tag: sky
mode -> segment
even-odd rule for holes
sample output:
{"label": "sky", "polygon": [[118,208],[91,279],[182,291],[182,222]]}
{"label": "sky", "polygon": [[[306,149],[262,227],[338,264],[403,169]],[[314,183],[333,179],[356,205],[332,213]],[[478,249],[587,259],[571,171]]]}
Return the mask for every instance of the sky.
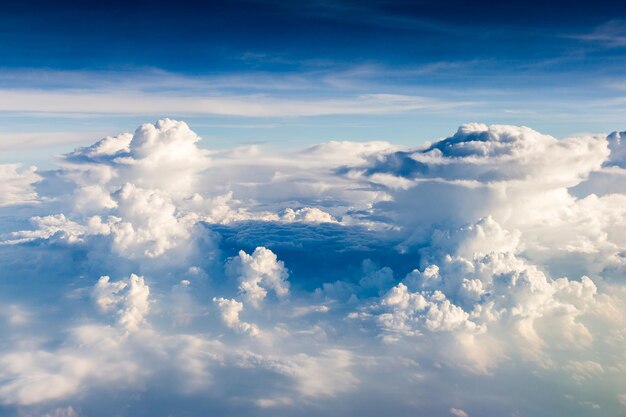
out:
{"label": "sky", "polygon": [[614,417],[626,415],[626,124],[625,111],[626,5],[615,2],[315,1],[303,2],[241,0],[218,2],[16,2],[3,5],[0,20],[0,417],[227,416]]}
{"label": "sky", "polygon": [[[622,2],[517,2],[411,1],[312,1],[301,4],[288,1],[239,0],[220,2],[135,1],[131,2],[9,2],[0,17],[0,120],[2,163],[17,158],[50,165],[48,154],[70,151],[73,147],[107,135],[131,130],[141,123],[167,117],[187,120],[214,147],[263,142],[289,149],[328,140],[389,140],[411,146],[448,135],[449,130],[467,121],[526,125],[557,136],[619,130],[616,121],[624,117],[624,61],[626,9]],[[31,151],[34,143],[41,152]]]}

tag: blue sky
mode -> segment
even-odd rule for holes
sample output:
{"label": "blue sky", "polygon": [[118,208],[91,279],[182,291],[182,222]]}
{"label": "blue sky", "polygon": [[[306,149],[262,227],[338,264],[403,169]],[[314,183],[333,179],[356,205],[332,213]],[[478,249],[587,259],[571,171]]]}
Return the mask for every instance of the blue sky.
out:
{"label": "blue sky", "polygon": [[205,147],[225,147],[233,144],[266,143],[286,149],[328,140],[386,140],[411,145],[445,136],[458,125],[468,121],[525,125],[559,136],[583,132],[609,132],[621,128],[615,124],[625,116],[626,7],[619,2],[549,3],[538,2],[390,1],[314,1],[301,4],[285,1],[172,2],[63,2],[27,1],[7,4],[0,18],[0,139],[3,163],[23,156],[32,143],[38,143],[41,153],[28,151],[31,162],[46,165],[49,153],[64,152],[115,131],[129,131],[142,122],[170,116],[186,120],[206,139]]}

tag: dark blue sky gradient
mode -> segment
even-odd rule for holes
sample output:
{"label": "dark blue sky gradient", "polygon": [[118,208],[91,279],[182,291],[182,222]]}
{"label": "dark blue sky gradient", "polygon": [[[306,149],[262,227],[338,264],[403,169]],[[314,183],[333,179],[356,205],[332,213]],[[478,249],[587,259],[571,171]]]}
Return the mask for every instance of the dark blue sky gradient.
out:
{"label": "dark blue sky gradient", "polygon": [[0,50],[3,67],[20,67],[66,69],[96,69],[152,67],[191,74],[247,70],[287,71],[333,63],[376,62],[391,65],[413,65],[431,62],[481,59],[507,63],[514,69],[524,64],[568,55],[585,56],[577,65],[596,67],[590,60],[596,57],[622,57],[624,50],[591,50],[569,36],[586,34],[605,22],[626,17],[626,2],[555,2],[385,1],[318,1],[304,2],[270,1],[178,2],[157,0],[128,2],[69,2],[27,1],[5,4],[0,19]]}

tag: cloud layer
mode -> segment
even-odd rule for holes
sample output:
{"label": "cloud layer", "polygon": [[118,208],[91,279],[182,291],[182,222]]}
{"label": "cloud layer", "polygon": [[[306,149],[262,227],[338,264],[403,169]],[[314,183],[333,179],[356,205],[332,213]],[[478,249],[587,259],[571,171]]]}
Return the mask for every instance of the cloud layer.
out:
{"label": "cloud layer", "polygon": [[556,139],[522,126],[463,124],[453,136],[412,149],[385,143],[329,142],[298,151],[273,152],[257,146],[220,150],[198,147],[199,138],[185,123],[167,119],[101,140],[58,158],[58,168],[46,172],[0,164],[4,179],[0,192],[0,314],[0,415],[106,416],[111,415],[380,415],[483,416],[619,415],[624,412],[626,358],[623,353],[626,291],[626,164],[623,132]]}

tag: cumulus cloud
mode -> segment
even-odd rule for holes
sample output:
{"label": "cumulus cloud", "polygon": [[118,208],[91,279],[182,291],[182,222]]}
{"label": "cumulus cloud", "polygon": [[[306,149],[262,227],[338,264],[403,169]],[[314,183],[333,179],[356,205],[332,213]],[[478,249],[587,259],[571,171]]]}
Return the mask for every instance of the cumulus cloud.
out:
{"label": "cumulus cloud", "polygon": [[102,311],[106,312],[113,308],[120,307],[117,312],[119,325],[128,331],[136,331],[144,321],[149,309],[149,288],[142,277],[132,274],[129,279],[115,282],[110,282],[109,276],[104,276],[99,279],[92,294],[97,305]]}
{"label": "cumulus cloud", "polygon": [[278,260],[276,255],[269,249],[262,247],[257,247],[251,255],[248,254],[243,251],[239,252],[238,256],[231,259],[228,265],[229,274],[237,279],[239,283],[239,289],[247,303],[256,308],[260,307],[262,301],[266,298],[268,290],[272,290],[278,297],[285,297],[289,292],[288,272],[283,262]]}
{"label": "cumulus cloud", "polygon": [[[405,251],[410,246],[427,245],[434,230],[441,229],[443,233],[473,223],[478,219],[489,217],[501,226],[505,233],[522,233],[524,237],[523,250],[537,258],[542,256],[568,258],[584,256],[589,271],[600,262],[607,262],[619,252],[620,239],[603,225],[609,210],[611,216],[620,217],[620,205],[610,201],[621,198],[615,195],[599,197],[592,194],[579,198],[568,190],[586,182],[592,173],[599,172],[614,150],[610,149],[606,136],[597,135],[558,139],[521,127],[471,124],[460,127],[455,135],[415,150],[383,154],[364,166],[351,168],[350,173],[384,187],[391,196],[391,200],[378,203],[374,206],[374,213],[388,217],[405,231],[406,239],[401,246]],[[410,187],[393,187],[375,181],[380,173],[413,183]]]}
{"label": "cumulus cloud", "polygon": [[[546,412],[584,416],[594,408],[613,415],[623,411],[624,313],[626,262],[626,196],[623,133],[557,138],[524,127],[473,123],[461,126],[453,136],[409,149],[384,142],[328,142],[302,150],[275,152],[258,145],[225,150],[203,149],[198,136],[183,122],[164,120],[95,142],[58,158],[58,169],[50,171],[20,170],[17,165],[4,166],[6,181],[0,188],[1,218],[0,283],[0,402],[8,414],[91,415],[186,414],[323,415],[505,415],[536,415]],[[541,410],[531,398],[542,398]]]}
{"label": "cumulus cloud", "polygon": [[221,297],[219,298],[213,298],[213,302],[218,306],[224,323],[227,327],[236,329],[239,331],[250,334],[252,336],[259,336],[259,330],[257,326],[253,324],[241,321],[239,316],[243,309],[243,303],[233,299],[226,299]]}
{"label": "cumulus cloud", "polygon": [[337,221],[328,213],[321,210],[317,208],[311,208],[307,207],[300,209],[294,210],[291,208],[287,208],[282,216],[282,220],[286,222],[290,222],[319,223],[337,223]]}
{"label": "cumulus cloud", "polygon": [[469,320],[469,314],[459,307],[451,303],[441,291],[436,291],[431,294],[426,294],[428,299],[422,294],[409,292],[404,284],[400,283],[386,294],[380,303],[391,312],[379,315],[379,321],[385,329],[402,332],[409,335],[421,333],[413,324],[419,325],[422,320],[425,328],[432,332],[456,330],[460,328],[465,328],[469,330],[476,328],[476,324]]}
{"label": "cumulus cloud", "polygon": [[32,167],[25,169],[20,169],[21,164],[0,164],[0,176],[3,180],[0,183],[0,207],[18,204],[24,204],[36,202],[38,197],[33,185],[34,183],[38,182],[42,179],[37,173],[36,167]]}

